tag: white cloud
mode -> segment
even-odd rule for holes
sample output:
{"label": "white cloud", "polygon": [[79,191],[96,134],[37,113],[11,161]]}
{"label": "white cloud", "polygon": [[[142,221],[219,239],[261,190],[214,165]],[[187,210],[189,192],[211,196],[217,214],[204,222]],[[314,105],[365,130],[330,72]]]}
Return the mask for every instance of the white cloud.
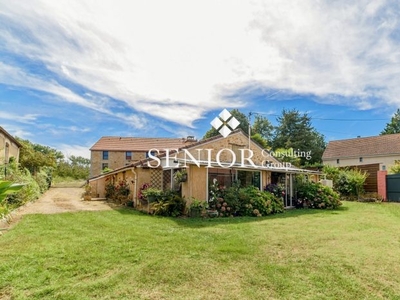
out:
{"label": "white cloud", "polygon": [[[137,111],[189,126],[210,110],[226,107],[239,107],[245,104],[240,97],[225,97],[249,86],[267,90],[276,89],[291,93],[313,94],[320,97],[318,101],[347,103],[364,110],[384,104],[399,105],[400,86],[397,81],[399,77],[400,52],[398,23],[400,10],[396,1],[287,1],[275,0],[250,2],[237,0],[223,1],[121,1],[117,3],[110,1],[37,1],[21,2],[8,0],[0,13],[0,19],[9,26],[0,28],[0,37],[4,42],[7,51],[38,61],[62,80],[47,80],[45,75],[32,74],[22,65],[2,64],[12,76],[0,72],[0,79],[7,84],[23,86],[49,92],[67,101],[107,113],[112,114],[105,100],[109,97],[123,101]],[[67,80],[106,97],[102,99],[80,96],[62,83]],[[129,118],[139,126],[147,121],[142,115],[114,114],[118,118]]]}
{"label": "white cloud", "polygon": [[90,151],[89,149],[91,145],[85,146],[77,145],[63,144],[59,144],[61,145],[57,145],[56,149],[62,152],[66,158],[72,155],[77,156],[79,156],[90,159]]}
{"label": "white cloud", "polygon": [[[9,120],[16,121],[20,123],[22,123],[31,124],[35,122],[39,116],[40,115],[34,114],[29,114],[21,115],[15,114],[8,112],[4,111],[0,111],[0,119],[3,120]],[[1,62],[0,65],[1,67]]]}

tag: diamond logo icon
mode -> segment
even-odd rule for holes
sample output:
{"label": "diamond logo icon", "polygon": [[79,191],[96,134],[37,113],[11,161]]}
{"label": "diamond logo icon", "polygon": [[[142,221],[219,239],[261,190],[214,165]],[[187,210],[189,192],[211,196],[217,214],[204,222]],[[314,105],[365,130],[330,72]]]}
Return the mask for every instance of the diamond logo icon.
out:
{"label": "diamond logo icon", "polygon": [[225,109],[219,114],[219,116],[213,119],[210,124],[225,138],[235,129],[239,126],[240,122]]}

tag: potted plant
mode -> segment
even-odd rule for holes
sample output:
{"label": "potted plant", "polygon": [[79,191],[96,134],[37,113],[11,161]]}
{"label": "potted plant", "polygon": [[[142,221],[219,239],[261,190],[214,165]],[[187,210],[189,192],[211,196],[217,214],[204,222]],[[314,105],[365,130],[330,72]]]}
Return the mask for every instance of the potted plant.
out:
{"label": "potted plant", "polygon": [[162,191],[156,188],[152,187],[148,187],[148,188],[142,191],[142,193],[146,200],[150,203],[157,201],[157,200],[161,195],[161,193]]}
{"label": "potted plant", "polygon": [[183,170],[179,170],[175,172],[173,176],[174,176],[174,180],[178,183],[185,182],[187,181],[188,175],[186,169],[181,169]]}
{"label": "potted plant", "polygon": [[189,216],[192,217],[199,217],[201,216],[203,211],[206,207],[206,202],[194,198],[193,197],[190,205],[189,208]]}

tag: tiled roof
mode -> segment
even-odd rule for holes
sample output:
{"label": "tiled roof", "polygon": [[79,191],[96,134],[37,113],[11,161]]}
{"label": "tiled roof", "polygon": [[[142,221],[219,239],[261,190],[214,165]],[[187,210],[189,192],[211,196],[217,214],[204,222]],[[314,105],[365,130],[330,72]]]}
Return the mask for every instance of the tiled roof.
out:
{"label": "tiled roof", "polygon": [[391,135],[373,136],[371,137],[357,138],[342,140],[330,141],[327,146],[322,157],[323,160],[330,159],[344,158],[351,157],[363,157],[374,156],[391,155],[400,154],[400,134],[389,134]]}
{"label": "tiled roof", "polygon": [[17,140],[2,127],[0,125],[0,132],[4,134],[6,136],[12,141],[19,147],[21,148],[22,146]]}
{"label": "tiled roof", "polygon": [[90,149],[92,151],[135,151],[146,152],[153,148],[162,150],[163,149],[172,149],[179,148],[198,142],[195,140],[188,140],[185,138],[153,138],[131,137],[125,137],[107,136],[99,139]]}

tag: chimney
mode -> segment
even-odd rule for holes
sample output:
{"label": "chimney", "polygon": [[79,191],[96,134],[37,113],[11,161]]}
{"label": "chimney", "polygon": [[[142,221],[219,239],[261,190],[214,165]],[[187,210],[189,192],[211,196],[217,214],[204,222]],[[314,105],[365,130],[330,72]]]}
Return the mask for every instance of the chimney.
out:
{"label": "chimney", "polygon": [[187,142],[197,142],[197,141],[194,136],[187,136],[186,140],[184,141]]}

